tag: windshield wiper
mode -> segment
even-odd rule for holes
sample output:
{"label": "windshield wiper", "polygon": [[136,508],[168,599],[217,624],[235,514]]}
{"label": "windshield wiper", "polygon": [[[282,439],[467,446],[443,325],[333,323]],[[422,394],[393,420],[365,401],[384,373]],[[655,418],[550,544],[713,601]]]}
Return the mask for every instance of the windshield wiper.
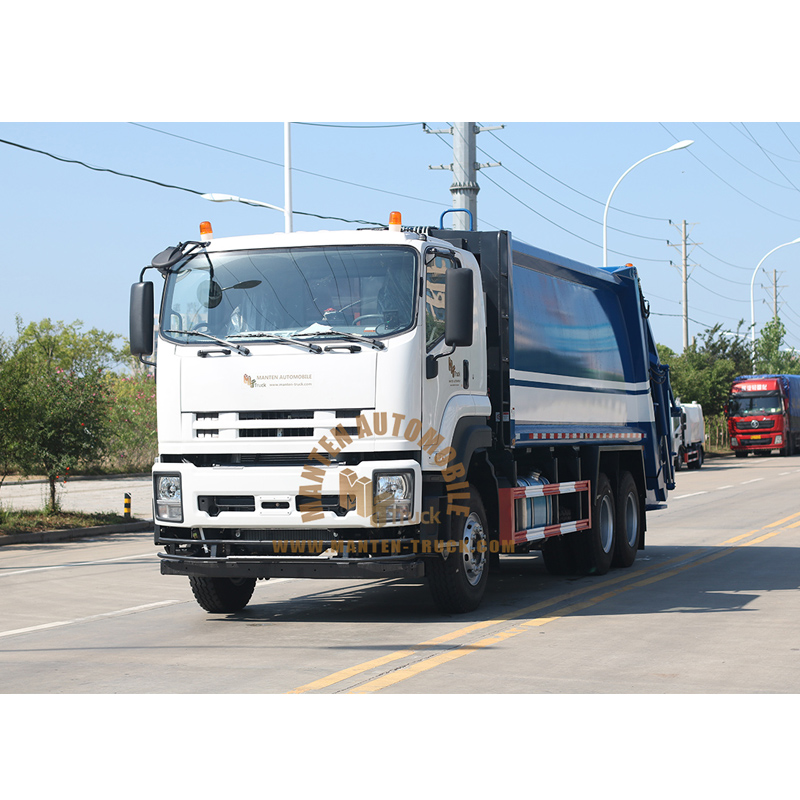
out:
{"label": "windshield wiper", "polygon": [[301,340],[294,337],[270,332],[247,332],[234,334],[237,337],[259,338],[269,341],[275,341],[300,346],[309,350],[315,353],[321,353],[323,348],[312,343]]}
{"label": "windshield wiper", "polygon": [[378,350],[382,350],[386,348],[385,343],[377,339],[347,332],[342,332],[334,329],[329,326],[323,326],[315,324],[295,334],[298,336],[333,336],[351,341],[355,341],[369,345],[374,349]]}
{"label": "windshield wiper", "polygon": [[194,335],[204,337],[224,346],[232,348],[244,356],[250,355],[250,351],[247,347],[219,338],[207,333],[199,331],[175,330],[164,330],[165,333],[188,335]]}

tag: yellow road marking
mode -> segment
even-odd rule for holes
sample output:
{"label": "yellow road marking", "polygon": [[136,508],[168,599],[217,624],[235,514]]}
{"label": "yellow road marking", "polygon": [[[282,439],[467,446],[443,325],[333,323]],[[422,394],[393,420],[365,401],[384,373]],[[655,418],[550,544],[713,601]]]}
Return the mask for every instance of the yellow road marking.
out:
{"label": "yellow road marking", "polygon": [[[733,547],[729,547],[673,569],[631,582],[627,585],[557,610],[545,617],[538,617],[475,642],[466,644],[395,670],[352,689],[348,693],[368,693],[377,691],[448,662],[506,640],[526,631],[592,606],[630,590],[658,582],[693,567],[712,562],[741,548],[765,541],[788,529],[800,526],[799,521]],[[395,661],[415,655],[421,649],[445,643],[483,629],[501,624],[590,592],[629,580],[637,573],[628,573],[599,583],[589,585],[508,613],[497,618],[478,622],[412,646],[334,673],[291,690],[288,694],[297,694],[320,690]],[[725,541],[721,545],[729,545],[800,516],[799,512],[776,522]],[[677,561],[684,561],[705,552],[709,548],[700,548],[643,570],[639,573],[661,568]]]}

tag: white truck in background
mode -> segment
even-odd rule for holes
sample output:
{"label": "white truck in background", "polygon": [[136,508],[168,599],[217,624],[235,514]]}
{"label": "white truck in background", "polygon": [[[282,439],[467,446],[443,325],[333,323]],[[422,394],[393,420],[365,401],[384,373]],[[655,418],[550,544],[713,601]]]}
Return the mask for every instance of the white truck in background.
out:
{"label": "white truck in background", "polygon": [[680,409],[680,417],[673,417],[673,439],[675,450],[675,469],[680,471],[684,466],[690,469],[700,469],[704,462],[705,429],[702,406],[697,402],[683,403],[678,397],[675,402]]}

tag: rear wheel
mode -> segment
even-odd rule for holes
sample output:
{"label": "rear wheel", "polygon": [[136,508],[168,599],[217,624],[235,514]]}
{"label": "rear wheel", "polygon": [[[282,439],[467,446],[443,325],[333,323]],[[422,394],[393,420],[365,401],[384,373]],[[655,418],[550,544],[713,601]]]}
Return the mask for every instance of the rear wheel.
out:
{"label": "rear wheel", "polygon": [[612,562],[614,566],[625,567],[631,566],[635,560],[641,537],[642,527],[642,519],[639,493],[632,475],[628,472],[623,472],[620,476],[619,489],[616,500],[616,525],[615,548]]}
{"label": "rear wheel", "polygon": [[695,460],[689,464],[689,467],[693,469],[700,470],[704,462],[704,452],[702,446],[698,445],[697,448],[697,455]]}
{"label": "rear wheel", "polygon": [[256,579],[236,579],[192,576],[189,578],[191,588],[197,602],[203,609],[210,613],[229,613],[241,610],[247,605],[254,591]]}
{"label": "rear wheel", "polygon": [[468,515],[452,514],[448,516],[448,540],[452,550],[445,558],[439,557],[429,560],[427,564],[428,583],[434,600],[439,609],[448,613],[463,613],[474,610],[479,606],[486,589],[489,570],[489,535],[484,508],[476,489],[469,486]]}
{"label": "rear wheel", "polygon": [[592,526],[590,530],[580,534],[574,540],[574,547],[579,573],[601,575],[608,573],[611,565],[615,547],[615,530],[616,526],[614,497],[609,480],[604,473],[599,473],[592,513]]}

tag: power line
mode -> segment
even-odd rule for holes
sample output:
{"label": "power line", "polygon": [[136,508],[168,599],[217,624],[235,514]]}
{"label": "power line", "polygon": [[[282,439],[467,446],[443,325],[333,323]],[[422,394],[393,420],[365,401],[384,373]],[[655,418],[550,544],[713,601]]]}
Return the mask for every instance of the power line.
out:
{"label": "power line", "polygon": [[692,124],[718,148],[730,158],[742,167],[758,177],[759,177],[771,184],[785,189],[798,188],[793,186],[786,186],[773,181],[760,173],[752,169],[742,162],[737,159],[720,145],[705,131],[696,123]]}
{"label": "power line", "polygon": [[396,128],[418,126],[425,128],[426,122],[399,123],[393,124],[370,124],[366,125],[352,124],[337,124],[323,123],[301,122],[292,122],[291,125],[300,125],[318,127],[354,129],[369,129]]}
{"label": "power line", "polygon": [[[726,185],[738,194],[763,209],[777,216],[793,221],[800,222],[800,218],[795,218],[784,215],[761,204],[742,192],[719,175],[709,167],[690,150],[687,150],[688,154]],[[659,122],[659,124],[677,141],[679,140],[669,130],[664,124]]]}
{"label": "power line", "polygon": [[[544,220],[570,235],[596,247],[602,247],[598,243],[585,238],[562,226],[547,217],[526,203],[507,189],[486,174],[485,177],[491,183],[514,200]],[[665,259],[652,259],[643,257],[633,256],[613,250],[608,250],[618,255],[638,261],[647,261],[657,263],[665,263]],[[477,148],[482,153],[492,160],[492,156],[482,149]],[[445,142],[437,132],[431,131],[436,134],[439,139],[449,147],[449,144]]]}
{"label": "power line", "polygon": [[[93,166],[78,160],[59,156],[46,151],[34,148],[4,139],[0,139],[0,143],[16,147],[31,152],[44,155],[61,162],[78,165],[94,171],[108,173],[148,183],[159,186],[202,196],[205,192],[167,183],[144,177],[107,168]],[[293,208],[292,213],[321,219],[334,220],[349,223],[371,225],[380,225],[380,223],[364,220],[354,220],[333,216],[329,216],[295,210]],[[241,201],[249,206],[253,204]]]}
{"label": "power line", "polygon": [[755,138],[749,131],[744,123],[741,123],[745,129],[751,136],[754,142],[764,154],[777,171],[788,181],[795,190],[799,189],[777,165],[773,160],[767,151]]}
{"label": "power line", "polygon": [[[533,162],[511,146],[493,132],[492,135],[506,147],[536,169],[566,188],[595,203],[604,206],[604,202],[588,195],[576,189],[548,172]],[[655,221],[668,222],[668,220],[639,214],[615,207],[611,206],[615,211],[644,219]]]}
{"label": "power line", "polygon": [[[746,139],[752,143],[757,144],[757,143],[753,137],[749,132],[744,133],[732,122],[728,123],[742,136]],[[794,159],[775,153],[770,153],[779,158],[795,163],[800,163],[800,159]]]}
{"label": "power line", "polygon": [[[298,168],[292,166],[292,172],[303,174],[367,190],[374,191],[401,198],[440,206],[445,205],[438,202],[373,187]],[[283,164],[248,154],[214,145],[198,140],[176,134],[139,123],[132,122],[128,124],[140,127],[164,135],[184,140],[202,146],[218,150],[278,167],[283,168]]]}

